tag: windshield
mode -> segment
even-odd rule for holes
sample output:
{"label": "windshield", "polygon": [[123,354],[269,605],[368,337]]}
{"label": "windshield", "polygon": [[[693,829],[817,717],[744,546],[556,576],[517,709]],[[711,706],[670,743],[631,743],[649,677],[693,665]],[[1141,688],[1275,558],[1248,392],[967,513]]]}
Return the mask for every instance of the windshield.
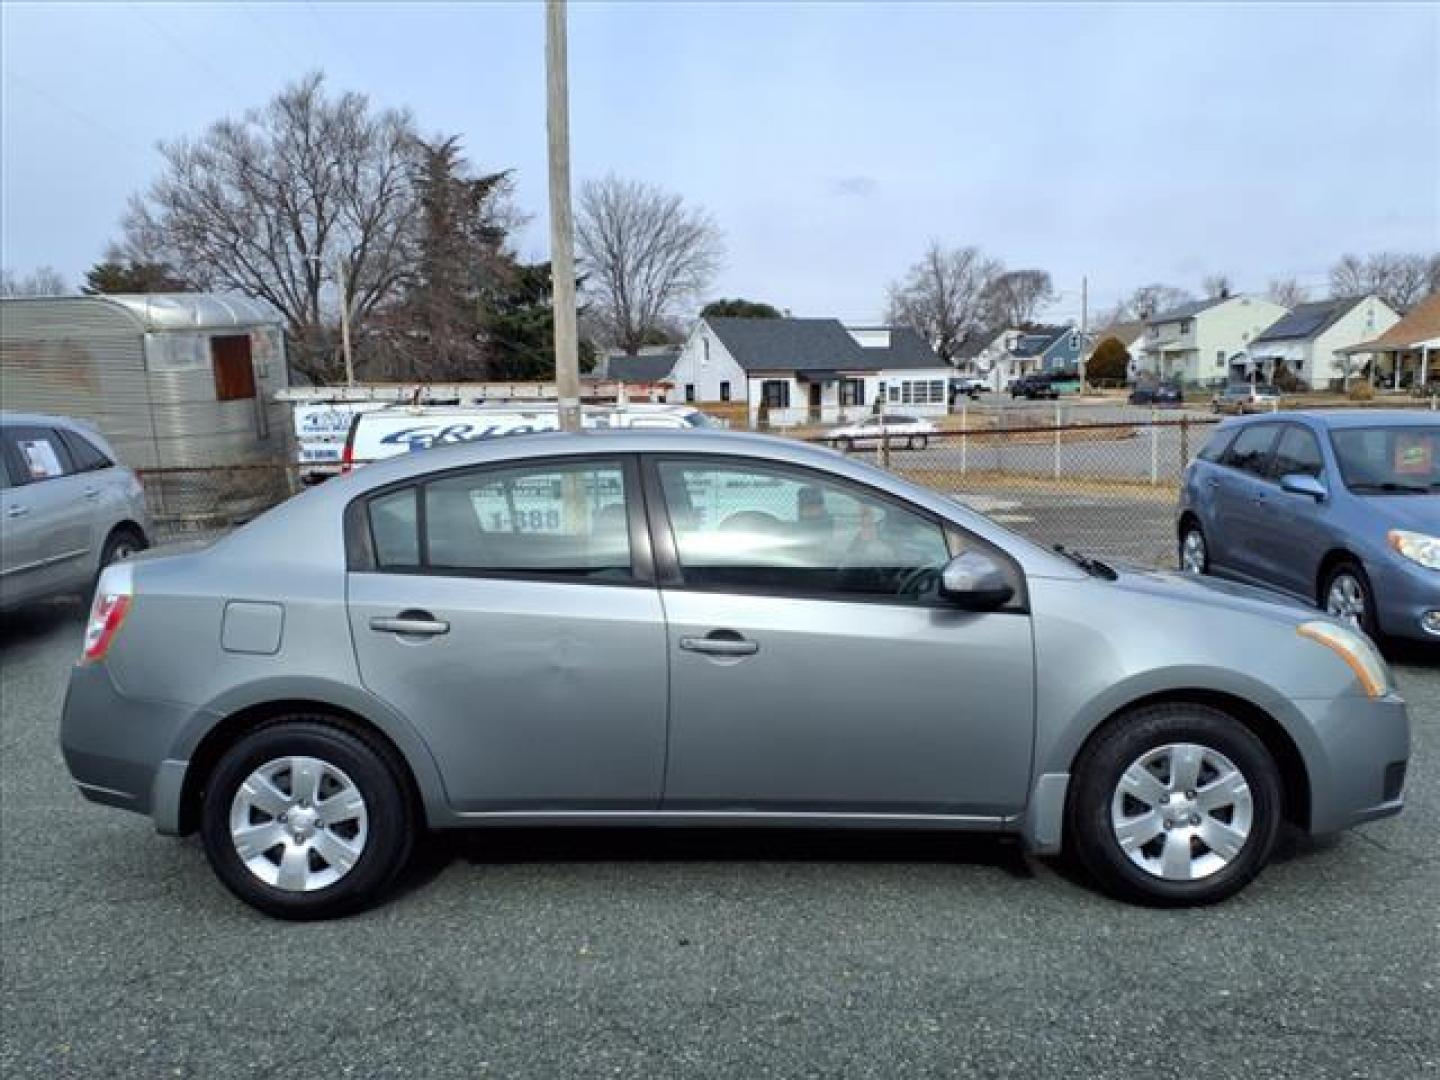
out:
{"label": "windshield", "polygon": [[688,425],[697,428],[717,428],[720,426],[715,419],[702,412],[696,411],[686,415],[685,420]]}
{"label": "windshield", "polygon": [[1428,426],[1383,426],[1331,431],[1331,440],[1345,485],[1357,494],[1428,493],[1440,490],[1440,425]]}

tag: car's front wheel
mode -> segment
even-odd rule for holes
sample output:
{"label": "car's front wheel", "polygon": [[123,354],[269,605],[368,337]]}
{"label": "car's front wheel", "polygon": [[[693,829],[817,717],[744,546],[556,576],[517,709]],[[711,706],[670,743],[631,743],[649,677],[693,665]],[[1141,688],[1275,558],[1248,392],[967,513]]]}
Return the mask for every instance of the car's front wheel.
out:
{"label": "car's front wheel", "polygon": [[1106,891],[1122,899],[1164,906],[1211,904],[1233,895],[1257,876],[1272,852],[1283,816],[1279,772],[1263,743],[1238,720],[1214,708],[1196,704],[1163,704],[1143,708],[1119,718],[1100,732],[1076,764],[1068,810],[1069,841],[1084,866]]}
{"label": "car's front wheel", "polygon": [[1202,528],[1197,522],[1190,520],[1185,523],[1181,530],[1179,546],[1179,564],[1182,571],[1189,573],[1202,575],[1208,573],[1210,564],[1207,542]]}
{"label": "car's front wheel", "polygon": [[1368,576],[1359,564],[1346,559],[1334,566],[1326,576],[1320,599],[1321,605],[1327,613],[1374,637],[1377,631],[1374,596]]}
{"label": "car's front wheel", "polygon": [[290,715],[245,736],[222,756],[206,784],[202,806],[201,834],[208,859],[223,883],[241,899],[269,915],[288,919],[316,919],[350,914],[376,901],[407,862],[417,824],[398,767],[378,745],[358,731],[324,717]]}

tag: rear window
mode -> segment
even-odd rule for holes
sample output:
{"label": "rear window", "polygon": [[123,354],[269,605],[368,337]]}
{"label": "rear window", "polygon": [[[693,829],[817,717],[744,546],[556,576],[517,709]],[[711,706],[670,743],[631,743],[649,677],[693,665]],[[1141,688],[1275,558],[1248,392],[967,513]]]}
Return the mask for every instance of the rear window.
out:
{"label": "rear window", "polygon": [[56,431],[48,428],[26,428],[11,428],[6,437],[12,448],[15,462],[19,469],[18,483],[39,482],[64,476],[75,471],[67,448]]}
{"label": "rear window", "polygon": [[60,430],[58,433],[65,443],[70,452],[76,472],[95,471],[113,467],[113,462],[87,439],[74,431]]}

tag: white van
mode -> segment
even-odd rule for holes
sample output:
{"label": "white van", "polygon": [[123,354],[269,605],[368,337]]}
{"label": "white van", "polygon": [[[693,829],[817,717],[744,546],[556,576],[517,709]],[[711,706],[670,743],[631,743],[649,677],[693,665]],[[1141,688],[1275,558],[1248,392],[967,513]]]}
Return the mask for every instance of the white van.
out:
{"label": "white van", "polygon": [[[435,446],[502,436],[558,430],[558,411],[553,404],[529,406],[476,406],[392,407],[369,411],[354,416],[344,450],[342,465],[347,468]],[[619,429],[680,430],[722,426],[718,421],[692,407],[660,404],[634,404],[611,407],[584,407],[581,422],[586,429]]]}

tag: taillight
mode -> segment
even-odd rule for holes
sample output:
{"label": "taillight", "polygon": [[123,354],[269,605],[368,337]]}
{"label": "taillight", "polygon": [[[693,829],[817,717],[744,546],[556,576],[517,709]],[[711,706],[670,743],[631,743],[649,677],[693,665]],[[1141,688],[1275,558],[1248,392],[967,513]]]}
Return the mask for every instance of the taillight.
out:
{"label": "taillight", "polygon": [[354,459],[353,436],[345,442],[341,460],[341,470],[342,474],[352,471]]}
{"label": "taillight", "polygon": [[85,633],[81,662],[95,662],[104,658],[112,644],[133,603],[133,574],[130,566],[122,563],[107,568],[102,575],[96,591]]}

